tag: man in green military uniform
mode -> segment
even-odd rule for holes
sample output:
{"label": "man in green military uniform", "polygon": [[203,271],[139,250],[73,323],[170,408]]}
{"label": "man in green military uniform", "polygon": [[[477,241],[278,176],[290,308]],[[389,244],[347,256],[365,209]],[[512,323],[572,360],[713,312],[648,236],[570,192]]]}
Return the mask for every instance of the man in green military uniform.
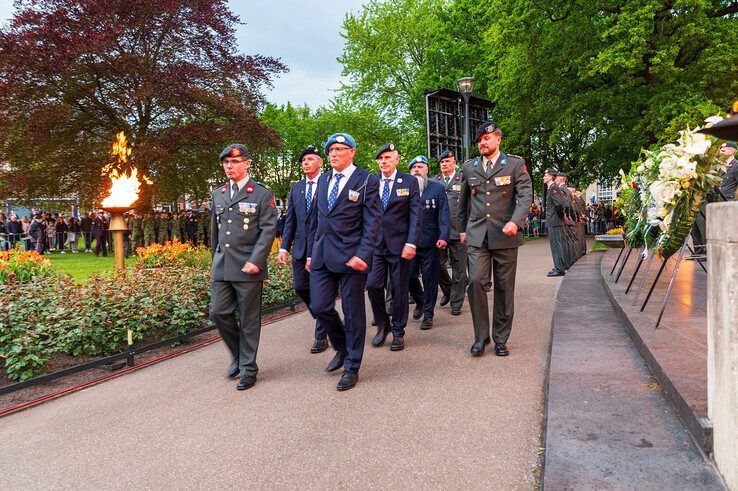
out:
{"label": "man in green military uniform", "polygon": [[[439,286],[443,293],[440,305],[444,306],[450,302],[452,315],[460,315],[466,292],[467,280],[467,250],[466,245],[462,244],[459,238],[461,230],[458,216],[459,202],[461,191],[461,175],[456,170],[456,161],[454,153],[450,150],[446,150],[439,157],[439,161],[441,173],[434,178],[444,186],[449,206],[451,221],[451,228],[450,241],[447,247],[441,250],[441,259],[439,281]],[[450,263],[452,273],[449,276],[448,269]]]}
{"label": "man in green military uniform", "polygon": [[175,241],[182,242],[179,226],[178,215],[176,212],[175,214],[170,214],[169,221],[168,225],[170,233],[170,240]]}
{"label": "man in green military uniform", "polygon": [[557,174],[557,170],[550,168],[545,170],[543,180],[546,190],[546,218],[548,231],[548,235],[554,267],[547,275],[548,277],[564,276],[567,268],[564,258],[564,246],[563,230],[564,222],[564,209],[563,198],[560,190],[555,181]]}
{"label": "man in green military uniform", "polygon": [[158,225],[157,234],[157,242],[160,244],[164,244],[170,240],[167,213],[161,212],[158,216],[157,221]]}
{"label": "man in green military uniform", "polygon": [[209,222],[206,222],[204,214],[201,210],[197,214],[198,218],[197,231],[197,243],[204,245],[205,243],[205,230]]}
{"label": "man in green military uniform", "polygon": [[134,254],[138,248],[143,246],[143,233],[141,225],[142,219],[140,214],[136,212],[130,220],[129,223],[131,231],[131,243]]}
{"label": "man in green military uniform", "polygon": [[[227,374],[229,378],[241,377],[236,389],[245,390],[255,385],[258,368],[256,360],[261,328],[261,303],[263,282],[267,276],[267,260],[276,232],[276,213],[273,193],[251,179],[248,173],[251,164],[246,147],[240,144],[233,144],[224,149],[219,156],[229,182],[213,191],[211,201],[214,211],[211,216],[212,255],[213,259],[211,277],[211,300],[210,311],[212,320],[232,354],[233,360]],[[240,323],[236,321],[235,314],[237,309],[240,316]]]}
{"label": "man in green military uniform", "polygon": [[532,183],[523,158],[502,154],[499,149],[502,133],[494,122],[486,122],[477,129],[475,139],[481,156],[464,163],[462,174],[462,187],[459,202],[460,241],[468,246],[469,300],[476,339],[470,350],[473,356],[481,356],[490,342],[490,321],[486,286],[493,277],[494,291],[492,338],[495,343],[494,353],[499,356],[507,356],[509,352],[506,344],[510,334],[514,315],[514,294],[518,249],[523,244],[522,231],[532,200]]}
{"label": "man in green military uniform", "polygon": [[142,222],[142,226],[144,247],[147,247],[156,242],[155,220],[150,213],[145,213]]}
{"label": "man in green military uniform", "polygon": [[573,239],[573,228],[574,224],[573,219],[574,214],[569,190],[566,183],[567,177],[564,172],[558,172],[556,179],[556,184],[561,194],[564,210],[564,225],[562,229],[564,240],[564,256],[567,270],[573,265],[577,258],[574,250]]}

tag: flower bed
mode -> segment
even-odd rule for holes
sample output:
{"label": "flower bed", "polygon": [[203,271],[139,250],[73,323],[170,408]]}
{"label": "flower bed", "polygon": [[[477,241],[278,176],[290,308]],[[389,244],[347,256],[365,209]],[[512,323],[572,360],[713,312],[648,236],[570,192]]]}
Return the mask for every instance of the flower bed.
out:
{"label": "flower bed", "polygon": [[0,252],[0,284],[12,283],[26,283],[38,278],[48,276],[53,274],[51,263],[48,259],[34,251],[22,251],[15,249]]}
{"label": "flower bed", "polygon": [[146,268],[179,267],[210,267],[211,259],[211,254],[210,249],[202,245],[196,247],[189,243],[181,243],[176,240],[172,242],[167,241],[165,244],[153,244],[147,247],[141,247],[136,249],[137,256],[136,267],[141,269]]}
{"label": "flower bed", "polygon": [[[126,349],[128,329],[132,331],[134,343],[149,342],[168,338],[198,329],[207,324],[210,299],[210,252],[206,249],[172,244],[153,249],[141,263],[123,275],[118,274],[94,276],[85,284],[75,283],[71,276],[57,274],[44,262],[44,274],[36,274],[32,282],[13,281],[0,285],[0,358],[4,358],[6,373],[11,380],[24,380],[46,373],[55,355],[61,353],[81,358],[112,355]],[[294,298],[290,267],[278,265],[276,258],[278,247],[276,242],[269,260],[269,278],[264,284],[262,307],[266,308],[287,302]],[[161,266],[150,268],[145,263],[155,257]]]}

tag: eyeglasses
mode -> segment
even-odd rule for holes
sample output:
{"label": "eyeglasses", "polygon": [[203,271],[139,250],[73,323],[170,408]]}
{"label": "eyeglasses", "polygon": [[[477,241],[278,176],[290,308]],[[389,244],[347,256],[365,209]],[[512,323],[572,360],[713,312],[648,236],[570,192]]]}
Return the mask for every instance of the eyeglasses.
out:
{"label": "eyeglasses", "polygon": [[224,167],[230,165],[236,165],[241,163],[245,161],[242,159],[235,159],[233,160],[224,160],[223,159],[222,164]]}
{"label": "eyeglasses", "polygon": [[345,151],[350,149],[350,147],[332,147],[328,149],[328,154],[335,153],[341,153]]}

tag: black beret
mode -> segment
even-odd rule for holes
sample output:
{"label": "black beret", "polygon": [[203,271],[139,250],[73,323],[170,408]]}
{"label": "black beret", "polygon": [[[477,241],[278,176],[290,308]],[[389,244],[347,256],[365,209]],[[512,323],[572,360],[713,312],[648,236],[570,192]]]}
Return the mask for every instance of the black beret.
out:
{"label": "black beret", "polygon": [[478,127],[475,133],[475,137],[474,141],[477,142],[484,134],[488,133],[492,133],[500,129],[494,122],[489,121],[482,124]]}
{"label": "black beret", "polygon": [[248,158],[248,151],[244,144],[231,144],[224,149],[219,155],[219,159],[222,160],[226,157],[239,157]]}
{"label": "black beret", "polygon": [[445,151],[438,156],[438,160],[439,162],[444,159],[450,157],[455,158],[455,155],[453,151],[453,150],[449,150],[451,149]]}
{"label": "black beret", "polygon": [[547,168],[546,170],[545,168],[544,174],[550,174],[555,176],[559,175],[559,173],[557,169],[553,168]]}
{"label": "black beret", "polygon": [[562,177],[567,178],[567,177],[566,173],[562,172],[558,172],[557,175],[557,177]]}
{"label": "black beret", "polygon": [[732,141],[728,141],[723,143],[720,145],[720,148],[727,147],[735,149],[738,149],[738,144]]}
{"label": "black beret", "polygon": [[397,151],[397,147],[392,143],[388,143],[380,148],[377,152],[375,156],[375,160],[379,158],[382,153],[390,151]]}
{"label": "black beret", "polygon": [[314,146],[311,145],[302,150],[300,154],[298,161],[301,162],[303,158],[307,155],[315,155],[322,159],[323,158],[318,149]]}

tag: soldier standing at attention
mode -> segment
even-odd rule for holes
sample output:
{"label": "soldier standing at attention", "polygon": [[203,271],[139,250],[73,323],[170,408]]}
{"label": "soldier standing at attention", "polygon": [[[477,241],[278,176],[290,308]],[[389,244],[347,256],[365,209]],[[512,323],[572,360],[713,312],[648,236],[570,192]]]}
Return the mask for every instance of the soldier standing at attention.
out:
{"label": "soldier standing at attention", "polygon": [[143,239],[144,247],[148,247],[152,244],[156,242],[155,224],[155,220],[150,213],[145,213],[142,221]]}
{"label": "soldier standing at attention", "polygon": [[547,277],[565,276],[566,267],[564,259],[563,229],[564,221],[563,199],[560,191],[555,182],[557,174],[557,170],[550,168],[545,170],[543,180],[546,190],[546,216],[549,240],[554,267],[551,271],[547,273]]}
{"label": "soldier standing at attention", "polygon": [[[365,288],[379,231],[382,210],[378,191],[379,185],[377,178],[353,163],[356,150],[356,141],[347,133],[338,133],[330,136],[324,148],[333,169],[321,176],[319,182],[317,226],[310,265],[311,274],[310,287],[312,311],[325,327],[330,341],[337,353],[326,368],[328,373],[343,368],[344,372],[337,385],[337,390],[348,390],[356,385],[363,355],[366,332]],[[343,322],[334,307],[339,288],[342,296]]]}
{"label": "soldier standing at attention", "polygon": [[[322,156],[314,146],[309,146],[301,152],[299,161],[306,177],[294,184],[290,190],[283,237],[278,256],[279,264],[288,265],[287,254],[292,251],[293,286],[298,296],[310,307],[310,279],[309,266],[317,219],[317,201],[318,183],[323,162]],[[310,350],[312,354],[320,353],[326,350],[328,346],[327,333],[320,321],[316,321],[314,332],[314,342]]]}
{"label": "soldier standing at attention", "polygon": [[[236,389],[245,390],[255,385],[258,368],[256,360],[261,328],[261,303],[263,282],[267,276],[267,260],[275,236],[276,218],[273,193],[251,179],[248,174],[251,162],[246,147],[240,144],[231,144],[221,152],[220,159],[228,179],[227,183],[213,191],[211,199],[214,209],[211,220],[212,252],[213,259],[211,277],[211,318],[232,354],[233,360],[226,373],[229,378],[241,377]],[[236,322],[235,313],[238,309],[241,323]]]}
{"label": "soldier standing at attention", "polygon": [[[454,153],[450,150],[446,150],[439,157],[441,173],[436,176],[436,181],[444,186],[449,208],[451,223],[450,241],[446,249],[441,249],[439,285],[443,293],[440,305],[444,306],[451,303],[451,315],[460,315],[466,293],[467,281],[467,250],[465,245],[460,242],[459,238],[460,230],[458,214],[458,206],[461,189],[461,175],[456,170],[456,162]],[[447,268],[450,262],[451,274],[450,276]]]}
{"label": "soldier standing at attention", "polygon": [[193,210],[189,209],[185,224],[187,241],[196,247],[198,244],[197,237],[198,223],[198,219]]}
{"label": "soldier standing at attention", "polygon": [[[378,238],[372,257],[371,270],[367,279],[367,291],[378,330],[372,341],[374,348],[384,345],[388,333],[392,332],[393,340],[390,347],[391,351],[400,351],[404,349],[405,328],[407,324],[409,308],[408,297],[410,262],[415,256],[420,234],[420,198],[418,181],[410,175],[397,170],[400,158],[398,150],[392,142],[380,148],[374,157],[381,171],[376,177],[380,183],[378,193],[382,209],[382,215]],[[391,286],[392,309],[391,320],[385,301],[385,278]]]}
{"label": "soldier standing at attention", "polygon": [[143,234],[141,226],[142,219],[140,214],[136,212],[133,217],[130,221],[131,235],[131,241],[134,254],[138,248],[143,246],[143,242],[142,237]]}
{"label": "soldier standing at attention", "polygon": [[169,221],[168,216],[166,212],[159,213],[158,224],[158,229],[157,242],[160,244],[164,244],[170,240],[169,229]]}
{"label": "soldier standing at attention", "polygon": [[505,356],[509,353],[506,344],[510,334],[514,315],[514,295],[518,249],[523,244],[522,231],[532,200],[532,183],[523,158],[502,154],[499,149],[502,133],[494,122],[480,124],[474,137],[481,156],[464,163],[462,174],[462,188],[459,203],[459,220],[463,231],[460,235],[460,241],[468,246],[469,300],[476,339],[470,350],[473,356],[481,356],[490,342],[490,321],[487,294],[485,287],[493,277],[494,291],[492,330],[496,356]]}
{"label": "soldier standing at attention", "polygon": [[[418,252],[412,266],[413,271],[410,278],[410,292],[415,300],[417,306],[422,306],[423,318],[421,325],[422,330],[432,329],[433,324],[434,312],[438,291],[438,279],[440,267],[440,251],[444,250],[449,242],[450,230],[450,216],[448,202],[443,185],[428,179],[428,165],[426,156],[417,156],[409,165],[409,173],[419,181],[421,190],[421,228]],[[420,287],[419,275],[422,274],[424,291]]]}

